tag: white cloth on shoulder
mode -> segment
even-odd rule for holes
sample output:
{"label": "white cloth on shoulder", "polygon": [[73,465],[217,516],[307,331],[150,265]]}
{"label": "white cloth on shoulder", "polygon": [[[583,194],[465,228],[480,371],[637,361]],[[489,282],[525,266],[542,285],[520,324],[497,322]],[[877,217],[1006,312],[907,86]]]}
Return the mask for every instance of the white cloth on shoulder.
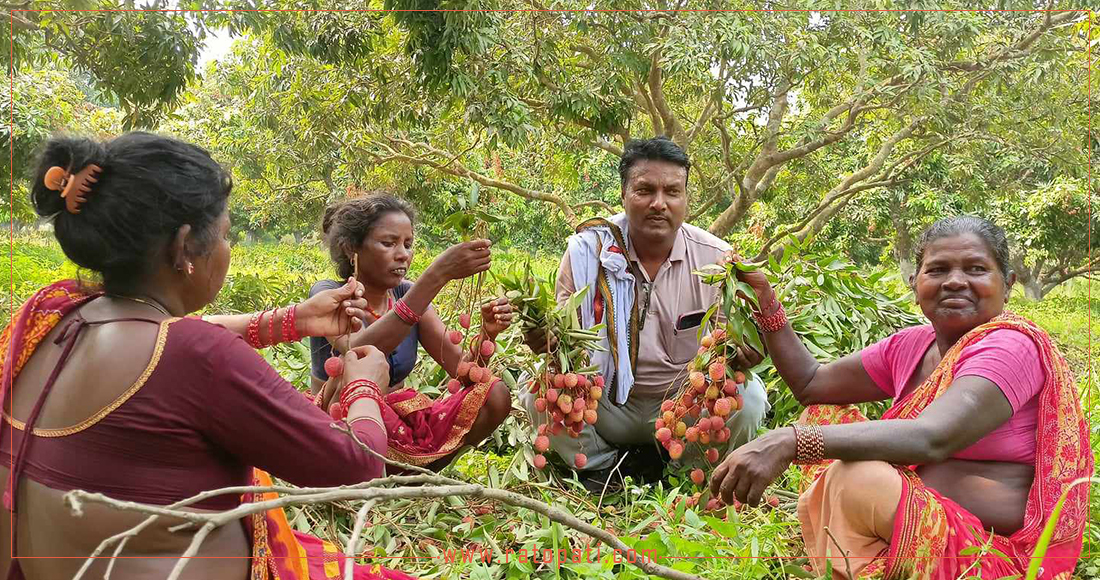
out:
{"label": "white cloth on shoulder", "polygon": [[[633,371],[631,367],[629,340],[629,319],[635,297],[635,276],[631,274],[627,259],[627,248],[619,248],[622,252],[614,252],[609,249],[617,243],[609,227],[596,226],[584,230],[570,237],[568,241],[568,248],[575,289],[590,288],[581,302],[580,312],[581,324],[585,329],[596,325],[593,304],[593,299],[598,292],[597,279],[600,265],[604,268],[613,304],[605,304],[604,324],[608,319],[607,312],[614,312],[616,343],[615,348],[619,354],[617,369],[611,353],[606,326],[600,333],[607,350],[590,353],[593,364],[598,365],[608,388],[618,376],[615,404],[621,405],[625,403],[634,383]],[[607,220],[620,228],[625,245],[629,243],[626,214],[620,212]]]}

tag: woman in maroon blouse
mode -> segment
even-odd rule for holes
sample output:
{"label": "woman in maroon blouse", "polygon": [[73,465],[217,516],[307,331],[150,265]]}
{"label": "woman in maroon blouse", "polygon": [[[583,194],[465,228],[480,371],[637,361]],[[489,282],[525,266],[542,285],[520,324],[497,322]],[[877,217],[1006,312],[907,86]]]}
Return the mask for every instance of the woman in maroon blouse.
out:
{"label": "woman in maroon blouse", "polygon": [[[384,475],[384,463],[332,427],[330,416],[278,375],[253,348],[283,340],[339,334],[358,328],[363,312],[362,286],[353,280],[292,307],[255,315],[184,318],[214,300],[225,279],[230,257],[227,201],[232,185],[228,174],[204,150],[173,139],[135,131],[105,143],[63,137],[48,142],[34,177],[32,196],[38,214],[52,218],[55,234],[66,255],[77,265],[99,273],[103,283],[94,287],[67,279],[42,289],[25,304],[2,336],[3,419],[0,423],[0,480],[6,483],[0,525],[2,543],[12,542],[17,561],[4,548],[0,568],[3,578],[71,578],[101,540],[138,524],[145,516],[90,504],[76,520],[61,499],[68,490],[83,489],[118,498],[163,506],[212,489],[269,481],[266,472],[297,485],[316,486],[352,484]],[[280,509],[214,530],[185,571],[186,578],[243,580],[247,578],[325,578],[325,563],[340,562],[334,545],[290,530]],[[345,356],[345,391],[320,406],[336,402],[361,440],[383,455],[388,443],[377,403],[388,388],[388,367],[381,352],[364,346]],[[191,534],[167,531],[180,522],[164,519],[130,540],[113,570],[114,579],[165,577],[189,544]],[[256,497],[228,494],[194,504],[195,511],[228,509]],[[354,578],[409,578],[397,572],[361,566]],[[106,558],[97,562],[88,575],[103,575]]]}

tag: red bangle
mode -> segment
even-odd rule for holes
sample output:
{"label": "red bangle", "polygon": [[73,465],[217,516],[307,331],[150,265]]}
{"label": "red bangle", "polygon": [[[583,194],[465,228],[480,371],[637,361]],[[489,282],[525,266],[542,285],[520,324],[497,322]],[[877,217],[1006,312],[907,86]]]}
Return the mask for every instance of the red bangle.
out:
{"label": "red bangle", "polygon": [[352,405],[362,399],[368,399],[374,401],[379,407],[381,409],[383,402],[382,397],[372,390],[361,388],[351,393],[340,402],[344,410],[344,414],[346,415]]}
{"label": "red bangle", "polygon": [[299,342],[301,338],[295,327],[295,323],[296,305],[287,308],[282,320],[281,331],[281,342]]}
{"label": "red bangle", "polygon": [[417,315],[402,299],[393,304],[393,309],[397,316],[407,324],[411,326],[417,324],[420,319],[420,315]]}
{"label": "red bangle", "polygon": [[347,393],[357,388],[365,388],[374,390],[381,397],[381,390],[377,384],[367,379],[356,379],[346,384],[342,392],[341,397],[343,396],[343,393]]}
{"label": "red bangle", "polygon": [[[275,331],[275,318],[278,308],[272,310],[270,314],[270,318],[268,322],[268,341],[266,346],[271,346],[276,344]],[[267,312],[265,310],[265,315]]]}
{"label": "red bangle", "polygon": [[259,341],[259,326],[261,315],[262,313],[257,312],[253,315],[248,324],[246,334],[246,340],[250,346],[257,349],[262,348],[262,346]]}
{"label": "red bangle", "polygon": [[381,407],[383,401],[381,391],[375,383],[366,379],[360,379],[349,382],[345,387],[340,396],[340,402],[346,413],[352,403],[361,398],[369,398],[376,401]]}

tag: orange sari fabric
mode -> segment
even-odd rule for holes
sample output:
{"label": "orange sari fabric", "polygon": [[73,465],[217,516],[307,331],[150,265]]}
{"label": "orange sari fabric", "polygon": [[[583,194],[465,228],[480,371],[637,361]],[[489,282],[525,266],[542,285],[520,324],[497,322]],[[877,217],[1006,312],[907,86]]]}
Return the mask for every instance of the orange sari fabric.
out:
{"label": "orange sari fabric", "polygon": [[[953,579],[965,572],[990,579],[1024,574],[1043,528],[1062,494],[1068,493],[1038,577],[1059,580],[1069,578],[1080,555],[1088,512],[1088,484],[1070,487],[1074,481],[1091,476],[1094,468],[1087,424],[1066,361],[1046,333],[1030,321],[1008,312],[970,331],[953,346],[927,380],[908,395],[894,402],[882,419],[914,419],[953,383],[955,366],[963,348],[980,340],[996,329],[1013,329],[1028,335],[1037,345],[1046,378],[1039,395],[1040,411],[1036,443],[1035,478],[1026,503],[1024,526],[1009,537],[988,533],[977,518],[946,497],[923,484],[912,466],[895,466],[904,482],[888,550],[863,570],[862,577]],[[815,406],[807,408],[798,422],[806,424],[840,424],[868,420],[853,406]],[[821,476],[832,460],[803,467],[804,488]]]}

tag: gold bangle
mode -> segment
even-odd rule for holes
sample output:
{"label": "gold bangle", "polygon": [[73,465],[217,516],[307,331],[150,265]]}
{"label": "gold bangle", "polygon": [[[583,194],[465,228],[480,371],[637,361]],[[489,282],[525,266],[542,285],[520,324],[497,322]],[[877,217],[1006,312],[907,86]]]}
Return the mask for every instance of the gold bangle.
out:
{"label": "gold bangle", "polygon": [[793,464],[803,465],[819,463],[824,460],[824,441],[821,429],[815,425],[801,425],[795,424],[791,426],[793,428],[796,440],[796,454]]}
{"label": "gold bangle", "polygon": [[370,416],[365,415],[363,416],[357,417],[348,421],[349,426],[351,426],[355,423],[359,421],[369,421],[375,424],[382,429],[383,433],[386,433],[386,428],[382,422],[375,418]]}

